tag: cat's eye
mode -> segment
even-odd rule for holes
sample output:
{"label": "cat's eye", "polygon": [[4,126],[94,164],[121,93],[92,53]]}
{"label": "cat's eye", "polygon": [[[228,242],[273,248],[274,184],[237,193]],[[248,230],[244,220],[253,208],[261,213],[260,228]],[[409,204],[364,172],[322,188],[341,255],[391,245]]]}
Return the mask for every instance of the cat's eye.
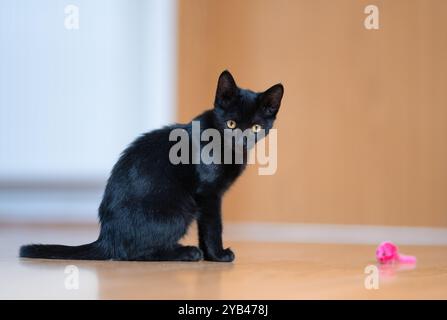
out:
{"label": "cat's eye", "polygon": [[226,123],[228,128],[232,129],[236,128],[236,122],[233,120],[228,120]]}
{"label": "cat's eye", "polygon": [[251,129],[253,129],[251,130],[255,133],[261,132],[259,131],[262,129],[261,125],[257,124],[254,124]]}

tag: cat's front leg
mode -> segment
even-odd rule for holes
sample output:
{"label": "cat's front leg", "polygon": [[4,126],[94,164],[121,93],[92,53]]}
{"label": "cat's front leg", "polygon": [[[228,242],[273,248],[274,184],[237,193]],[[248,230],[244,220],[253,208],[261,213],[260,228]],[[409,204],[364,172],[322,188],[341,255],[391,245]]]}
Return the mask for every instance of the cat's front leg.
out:
{"label": "cat's front leg", "polygon": [[200,249],[203,251],[205,260],[222,262],[229,262],[233,261],[235,257],[234,254],[230,248],[224,249],[222,242],[222,231],[221,208],[221,196],[208,196],[206,197],[199,197],[197,200],[200,210],[200,214],[198,220],[199,244]]}

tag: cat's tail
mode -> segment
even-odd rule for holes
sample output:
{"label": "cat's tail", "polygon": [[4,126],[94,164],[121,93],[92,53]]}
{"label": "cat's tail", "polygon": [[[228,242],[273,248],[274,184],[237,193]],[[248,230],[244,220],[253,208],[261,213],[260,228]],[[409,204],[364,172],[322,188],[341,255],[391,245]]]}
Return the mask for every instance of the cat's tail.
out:
{"label": "cat's tail", "polygon": [[92,243],[78,246],[35,244],[25,245],[20,248],[19,256],[25,258],[57,259],[76,260],[106,260],[110,259],[110,255],[108,255],[105,249],[98,240]]}

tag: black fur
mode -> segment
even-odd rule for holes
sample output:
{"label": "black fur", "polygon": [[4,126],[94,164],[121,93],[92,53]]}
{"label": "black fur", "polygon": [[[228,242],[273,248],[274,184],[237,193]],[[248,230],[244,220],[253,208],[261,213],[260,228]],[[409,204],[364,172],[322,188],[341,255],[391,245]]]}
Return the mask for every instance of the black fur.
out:
{"label": "black fur", "polygon": [[[221,205],[223,194],[243,171],[247,164],[172,164],[169,160],[169,150],[176,141],[169,141],[169,135],[172,129],[181,128],[191,132],[193,125],[189,124],[177,124],[147,133],[135,140],[123,153],[113,169],[107,184],[99,210],[99,216],[101,228],[99,238],[94,243],[78,246],[46,245],[31,245],[21,246],[20,257],[56,259],[113,260],[128,260],[155,261],[165,260],[192,261],[205,260],[228,262],[233,261],[234,255],[230,248],[223,249],[222,238]],[[206,111],[193,120],[200,121],[201,129],[214,128],[222,132],[227,127],[226,121],[235,120],[238,128],[244,130],[251,127],[254,123],[259,124],[268,131],[272,126],[280,106],[284,88],[279,83],[261,94],[238,88],[229,72],[225,70],[219,78],[213,110]],[[189,226],[196,219],[198,223],[199,239],[199,248],[191,246],[183,246],[177,243],[185,234]]]}

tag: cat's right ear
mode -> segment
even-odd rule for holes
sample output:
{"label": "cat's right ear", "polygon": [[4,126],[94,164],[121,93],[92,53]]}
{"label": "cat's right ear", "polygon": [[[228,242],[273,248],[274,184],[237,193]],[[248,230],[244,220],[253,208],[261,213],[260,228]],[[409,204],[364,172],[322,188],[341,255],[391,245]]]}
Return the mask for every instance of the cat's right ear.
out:
{"label": "cat's right ear", "polygon": [[225,108],[237,93],[237,86],[233,77],[229,71],[225,69],[219,77],[217,87],[214,105],[216,107]]}
{"label": "cat's right ear", "polygon": [[262,92],[261,99],[261,106],[263,110],[265,115],[269,117],[275,117],[279,110],[281,103],[282,98],[284,93],[284,89],[283,85],[279,83],[273,86],[263,93]]}

